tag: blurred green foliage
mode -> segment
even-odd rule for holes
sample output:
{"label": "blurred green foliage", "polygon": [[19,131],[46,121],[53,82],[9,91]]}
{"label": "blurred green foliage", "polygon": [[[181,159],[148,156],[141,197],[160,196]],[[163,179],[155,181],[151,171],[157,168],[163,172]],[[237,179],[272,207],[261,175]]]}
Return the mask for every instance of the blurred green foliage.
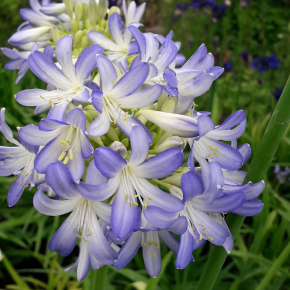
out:
{"label": "blurred green foliage", "polygon": [[[196,100],[197,109],[211,111],[214,122],[218,124],[237,109],[243,109],[247,115],[248,125],[245,133],[238,143],[250,143],[254,154],[276,104],[273,94],[275,88],[284,86],[290,71],[290,34],[289,30],[290,8],[285,5],[287,1],[277,0],[252,0],[246,8],[242,8],[237,0],[232,0],[232,6],[228,9],[224,18],[215,22],[208,10],[197,10],[191,9],[182,13],[174,22],[172,16],[176,11],[175,6],[177,2],[172,0],[160,1],[148,0],[147,5],[146,19],[147,30],[165,27],[162,33],[167,34],[171,28],[175,33],[174,40],[183,42],[181,51],[188,59],[203,42],[215,57],[217,65],[223,66],[224,62],[233,61],[233,70],[223,74],[206,94]],[[48,242],[65,217],[46,217],[36,212],[32,207],[33,189],[30,193],[27,189],[15,207],[8,208],[6,198],[8,190],[14,178],[0,178],[1,185],[0,204],[0,247],[5,256],[0,266],[0,288],[11,289],[92,289],[93,272],[82,282],[77,282],[75,271],[67,273],[62,268],[74,262],[78,254],[77,247],[69,257],[64,258],[48,250]],[[216,290],[255,290],[267,272],[280,255],[290,239],[290,184],[279,184],[275,178],[273,170],[275,164],[290,165],[290,132],[289,127],[273,161],[273,165],[265,177],[266,187],[261,197],[264,204],[264,211],[254,218],[247,218],[214,288]],[[116,270],[110,266],[106,278],[106,289],[173,290],[194,290],[201,274],[209,251],[208,243],[193,253],[196,261],[183,270],[176,270],[174,266],[175,258],[164,246],[162,247],[163,267],[162,272],[157,279],[149,278],[145,270],[140,251],[133,260],[124,270]],[[7,59],[1,55],[0,60],[0,85],[1,107],[6,106],[7,123],[15,130],[16,126],[23,126],[29,123],[36,123],[40,118],[33,115],[33,109],[19,106],[15,101],[14,94],[23,89],[41,87],[45,85],[30,72],[15,86],[16,72],[5,71],[4,66]],[[1,0],[0,5],[1,24],[0,29],[0,46],[7,46],[7,40],[16,30],[21,21],[18,10],[29,5],[28,0]],[[250,64],[243,61],[239,55],[244,51],[248,51],[251,59],[256,56],[276,54],[282,68],[270,70],[263,74],[251,69]],[[290,289],[290,259],[286,256],[285,261],[278,269],[266,289],[277,290]],[[1,145],[8,145],[0,135]]]}

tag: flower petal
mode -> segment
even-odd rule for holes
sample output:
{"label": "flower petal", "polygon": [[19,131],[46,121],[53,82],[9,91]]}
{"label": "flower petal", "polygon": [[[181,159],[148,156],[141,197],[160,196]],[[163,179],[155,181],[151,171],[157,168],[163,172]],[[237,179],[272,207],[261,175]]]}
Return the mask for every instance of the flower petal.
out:
{"label": "flower petal", "polygon": [[100,147],[95,151],[94,156],[95,163],[96,167],[101,173],[103,175],[108,178],[111,178],[115,176],[124,168],[127,164],[126,160],[121,157],[118,153],[114,152],[111,148],[105,147]]}
{"label": "flower petal", "polygon": [[201,137],[205,135],[209,132],[215,129],[215,127],[214,123],[211,118],[205,115],[202,115],[198,117],[198,126],[199,136]]}
{"label": "flower petal", "polygon": [[193,172],[188,172],[184,174],[183,173],[181,180],[181,185],[183,193],[183,201],[186,202],[190,201],[191,200],[195,197],[201,195],[204,191],[204,186],[203,182],[201,178],[197,173]]}
{"label": "flower petal", "polygon": [[176,268],[179,269],[184,269],[189,263],[194,261],[192,254],[194,243],[194,239],[190,233],[188,232],[190,231],[186,231],[183,235],[180,236],[180,244],[179,249],[177,254],[176,263]]}
{"label": "flower petal", "polygon": [[106,112],[101,113],[103,114],[99,114],[99,115],[90,125],[87,131],[87,135],[95,137],[99,137],[104,135],[109,131],[110,127],[110,121]]}
{"label": "flower petal", "polygon": [[85,131],[86,127],[86,119],[85,115],[82,110],[83,109],[77,108],[76,108],[72,110],[67,114],[66,121],[66,123],[71,125],[80,130]]}
{"label": "flower petal", "polygon": [[130,139],[132,151],[131,156],[129,162],[129,166],[139,165],[145,161],[148,155],[149,149],[149,143],[148,138],[146,132],[142,127],[137,125],[133,125],[130,135]]}
{"label": "flower petal", "polygon": [[145,178],[152,179],[156,179],[168,177],[169,175],[173,173],[182,165],[183,161],[183,153],[180,148],[174,147],[159,153],[154,157],[149,158],[148,160],[141,164],[136,166],[132,167],[132,171],[138,176]]}
{"label": "flower petal", "polygon": [[248,200],[240,207],[236,209],[231,211],[232,212],[239,215],[244,216],[253,216],[259,214],[263,209],[263,204],[261,201],[261,200],[254,199],[252,200]]}

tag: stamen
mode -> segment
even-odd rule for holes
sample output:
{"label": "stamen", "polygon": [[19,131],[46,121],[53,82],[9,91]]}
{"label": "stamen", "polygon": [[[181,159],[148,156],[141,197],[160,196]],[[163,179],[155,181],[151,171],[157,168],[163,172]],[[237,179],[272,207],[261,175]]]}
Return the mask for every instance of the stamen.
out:
{"label": "stamen", "polygon": [[72,149],[69,149],[69,156],[70,160],[73,160],[73,153]]}
{"label": "stamen", "polygon": [[50,105],[52,103],[52,99],[50,97],[49,102]]}
{"label": "stamen", "polygon": [[138,203],[134,202],[132,203],[136,206],[138,206]]}
{"label": "stamen", "polygon": [[58,141],[63,144],[67,144],[67,141],[62,140]]}
{"label": "stamen", "polygon": [[91,231],[86,235],[88,236],[92,235],[92,231]]}
{"label": "stamen", "polygon": [[125,117],[125,121],[128,121],[128,119],[129,118]]}
{"label": "stamen", "polygon": [[213,239],[210,237],[208,237],[208,240],[212,241]]}
{"label": "stamen", "polygon": [[66,154],[66,153],[64,150],[59,157],[58,160],[58,161],[62,161]]}
{"label": "stamen", "polygon": [[80,240],[81,238],[81,237],[78,233],[77,236]]}
{"label": "stamen", "polygon": [[132,207],[132,201],[130,201],[130,207]]}
{"label": "stamen", "polygon": [[138,196],[139,195],[134,195],[133,198],[137,198]]}
{"label": "stamen", "polygon": [[146,243],[145,242],[141,242],[142,245],[146,246]]}
{"label": "stamen", "polygon": [[127,193],[125,196],[128,201],[128,197],[129,197]]}
{"label": "stamen", "polygon": [[29,185],[25,185],[24,188],[27,188],[28,186]]}
{"label": "stamen", "polygon": [[87,245],[88,241],[89,240],[85,240],[85,245]]}
{"label": "stamen", "polygon": [[200,234],[199,240],[202,240],[202,235]]}
{"label": "stamen", "polygon": [[153,257],[155,257],[157,256],[152,252],[151,253]]}
{"label": "stamen", "polygon": [[145,211],[147,209],[147,205],[145,203],[144,208]]}
{"label": "stamen", "polygon": [[19,181],[20,185],[22,185],[23,181],[21,180]]}
{"label": "stamen", "polygon": [[148,200],[152,200],[153,199],[149,196],[148,195]]}
{"label": "stamen", "polygon": [[30,174],[28,173],[24,174],[22,175],[24,176],[28,176]]}
{"label": "stamen", "polygon": [[114,119],[114,125],[116,125],[116,119]]}
{"label": "stamen", "polygon": [[63,97],[61,96],[57,98],[59,99],[57,100],[62,100]]}
{"label": "stamen", "polygon": [[69,159],[69,158],[70,157],[66,156],[63,162],[65,165],[68,163]]}
{"label": "stamen", "polygon": [[54,103],[51,104],[52,109],[54,109]]}
{"label": "stamen", "polygon": [[66,149],[66,145],[60,147],[63,149]]}
{"label": "stamen", "polygon": [[41,94],[40,93],[40,98],[43,99],[43,95]]}
{"label": "stamen", "polygon": [[206,230],[205,226],[204,228],[200,229],[203,231]]}

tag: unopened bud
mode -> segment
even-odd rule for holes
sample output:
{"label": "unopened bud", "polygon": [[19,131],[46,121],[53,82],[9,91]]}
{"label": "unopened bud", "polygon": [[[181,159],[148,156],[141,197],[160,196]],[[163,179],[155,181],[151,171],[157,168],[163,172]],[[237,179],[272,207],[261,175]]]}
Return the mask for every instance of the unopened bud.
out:
{"label": "unopened bud", "polygon": [[87,36],[86,35],[82,37],[81,44],[81,48],[83,49],[87,47],[89,42],[89,40]]}
{"label": "unopened bud", "polygon": [[83,7],[82,3],[78,2],[77,3],[74,8],[75,12],[75,16],[77,23],[80,23],[81,20],[83,15]]}
{"label": "unopened bud", "polygon": [[81,43],[83,35],[83,31],[79,30],[78,30],[75,35],[74,39],[75,41],[75,45],[79,45],[77,44]]}
{"label": "unopened bud", "polygon": [[72,35],[75,35],[78,30],[78,25],[76,21],[77,20],[72,20],[71,23],[71,29]]}
{"label": "unopened bud", "polygon": [[51,30],[51,34],[53,42],[56,44],[61,38],[60,32],[59,31],[57,27],[55,25]]}
{"label": "unopened bud", "polygon": [[99,22],[103,20],[105,17],[107,13],[108,7],[109,5],[108,0],[99,0],[97,11],[97,15],[98,15]]}
{"label": "unopened bud", "polygon": [[107,135],[107,137],[113,141],[119,141],[119,138],[117,132],[112,128],[110,128],[106,135]]}
{"label": "unopened bud", "polygon": [[71,19],[73,18],[73,1],[71,0],[64,0],[67,14],[68,14]]}
{"label": "unopened bud", "polygon": [[127,138],[124,139],[120,142],[127,148],[129,145],[129,139]]}
{"label": "unopened bud", "polygon": [[161,95],[158,100],[158,110],[161,110],[162,107],[168,96],[168,95],[167,93],[163,91]]}
{"label": "unopened bud", "polygon": [[173,97],[169,97],[164,103],[161,109],[161,111],[169,113],[173,113],[175,109],[177,101],[177,98]]}
{"label": "unopened bud", "polygon": [[166,150],[170,148],[177,147],[181,149],[183,152],[185,145],[185,144],[182,138],[178,136],[174,136],[169,138],[159,145],[156,150],[158,153]]}
{"label": "unopened bud", "polygon": [[124,158],[126,158],[127,154],[127,150],[125,146],[120,142],[118,141],[116,141],[111,144],[110,148]]}
{"label": "unopened bud", "polygon": [[94,26],[96,24],[97,20],[97,4],[95,0],[90,0],[89,3],[88,10],[88,14],[91,27],[92,26]]}
{"label": "unopened bud", "polygon": [[83,4],[83,9],[82,20],[84,25],[85,25],[88,18],[88,8],[87,4],[83,3],[82,6]]}
{"label": "unopened bud", "polygon": [[194,117],[194,114],[192,110],[190,109],[186,111],[185,115],[190,117]]}

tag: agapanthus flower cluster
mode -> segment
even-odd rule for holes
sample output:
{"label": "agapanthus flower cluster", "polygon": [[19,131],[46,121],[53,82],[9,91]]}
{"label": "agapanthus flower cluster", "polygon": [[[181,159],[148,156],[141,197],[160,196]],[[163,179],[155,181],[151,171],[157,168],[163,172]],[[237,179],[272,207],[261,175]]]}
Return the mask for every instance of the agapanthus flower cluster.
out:
{"label": "agapanthus flower cluster", "polygon": [[[222,73],[223,69],[214,65],[214,59],[203,43],[187,62],[179,52],[180,43],[172,41],[173,31],[166,36],[140,31],[140,21],[145,9],[145,3],[138,7],[132,1],[128,6],[123,2],[122,11],[115,7],[109,9],[107,0],[73,1],[69,0],[59,3],[31,0],[31,9],[20,10],[25,22],[9,40],[11,44],[16,45],[24,51],[2,49],[13,60],[7,65],[8,69],[19,69],[20,73],[17,82],[29,68],[36,76],[47,84],[46,89],[33,88],[16,93],[16,101],[23,106],[35,107],[35,114],[48,113],[37,125],[29,125],[18,129],[18,140],[14,139],[12,131],[5,121],[5,108],[1,110],[0,131],[15,147],[0,147],[0,176],[16,175],[16,179],[8,193],[8,203],[10,207],[16,204],[26,188],[38,187],[32,203],[41,214],[50,216],[69,215],[49,242],[49,249],[63,256],[70,255],[75,246],[79,244],[79,258],[67,271],[77,267],[77,280],[84,280],[91,266],[94,270],[111,263],[117,270],[125,267],[142,247],[145,267],[152,277],[158,276],[162,267],[160,247],[165,245],[176,254],[176,267],[182,269],[195,260],[191,252],[207,242],[224,247],[229,254],[233,246],[233,239],[224,219],[227,212],[245,216],[257,215],[264,206],[256,197],[264,190],[264,182],[243,184],[246,172],[240,170],[250,157],[251,151],[249,144],[238,145],[237,140],[246,129],[246,117],[242,110],[235,112],[220,125],[215,125],[208,112],[196,110],[195,99],[209,90],[212,84]],[[191,151],[188,160],[184,160],[184,151]]]}

